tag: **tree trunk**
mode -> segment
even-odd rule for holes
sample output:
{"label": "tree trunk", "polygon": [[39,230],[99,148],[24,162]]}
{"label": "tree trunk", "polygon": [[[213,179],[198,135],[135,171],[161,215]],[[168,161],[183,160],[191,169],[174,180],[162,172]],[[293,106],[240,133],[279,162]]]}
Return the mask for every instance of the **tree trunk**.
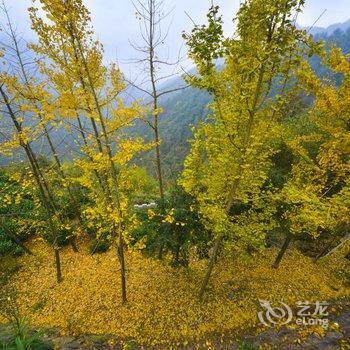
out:
{"label": "tree trunk", "polygon": [[159,247],[157,258],[160,260],[164,259],[163,258],[164,246],[165,246],[164,242],[161,242],[160,246]]}
{"label": "tree trunk", "polygon": [[72,248],[73,252],[77,253],[78,251],[79,253],[78,245],[77,247],[76,241],[74,236],[70,238],[69,241],[70,244]]}
{"label": "tree trunk", "polygon": [[55,256],[56,273],[57,279],[57,283],[61,283],[63,279],[62,276],[61,268],[60,253],[58,248],[54,248]]}
{"label": "tree trunk", "polygon": [[180,244],[176,244],[176,246],[175,250],[173,254],[173,266],[179,266],[180,262],[180,248],[181,248]]}
{"label": "tree trunk", "polygon": [[333,238],[330,243],[326,246],[326,248],[322,250],[322,252],[317,255],[314,259],[314,263],[315,262],[327,254],[331,249],[331,248],[338,238],[339,237],[333,237]]}
{"label": "tree trunk", "polygon": [[279,252],[273,265],[273,268],[277,269],[279,267],[280,263],[292,240],[292,236],[289,234],[288,234],[285,239],[284,243],[281,248]]}
{"label": "tree trunk", "polygon": [[324,254],[321,256],[317,257],[316,261],[317,260],[321,258],[324,258],[333,254],[334,253],[340,248],[350,239],[350,235],[347,235],[347,236],[343,238],[339,244],[328,252],[329,253]]}
{"label": "tree trunk", "polygon": [[[160,147],[159,143],[160,141],[158,125],[158,118],[156,115],[154,118],[154,130],[155,134],[156,152],[156,160],[158,185],[159,189],[161,214],[165,214],[165,204],[164,189],[162,172],[161,159]],[[162,259],[163,258],[163,254],[165,242],[163,241],[162,241],[159,248],[158,255],[158,259]],[[157,107],[157,98],[155,98],[154,101],[154,109],[158,108]]]}
{"label": "tree trunk", "polygon": [[[223,241],[224,235],[220,235],[216,240],[214,243],[214,245],[212,253],[208,267],[206,273],[202,282],[198,298],[200,302],[201,301],[202,301],[204,293],[210,278],[214,265],[216,262],[221,242]],[[228,196],[228,202],[226,208],[226,212],[228,216],[232,207],[234,195],[239,184],[239,179],[236,179],[232,186],[232,187]],[[241,165],[240,165],[237,170],[237,174],[239,174],[241,169]]]}
{"label": "tree trunk", "polygon": [[[35,180],[37,184],[43,206],[45,209],[51,232],[52,235],[55,235],[55,230],[54,226],[52,222],[52,217],[55,213],[57,209],[53,198],[43,174],[40,168],[36,157],[29,143],[21,142],[21,146],[24,150],[28,158]],[[0,93],[8,110],[9,114],[18,133],[22,133],[22,126],[18,121],[7,96],[1,85],[0,87]],[[55,247],[55,262],[56,264],[57,280],[59,284],[62,280],[62,277],[59,252]]]}
{"label": "tree trunk", "polygon": [[[161,210],[164,211],[165,202],[164,193],[163,176],[162,172],[161,159],[160,144],[160,140],[158,124],[158,116],[154,116],[154,129],[155,135],[156,151],[156,155],[157,175],[158,181],[159,191],[161,202]],[[154,105],[155,110],[157,107],[157,101],[155,98]]]}
{"label": "tree trunk", "polygon": [[126,279],[125,263],[124,248],[124,240],[122,236],[122,234],[120,231],[119,236],[119,242],[117,248],[117,252],[120,264],[121,272],[120,276],[121,278],[121,286],[122,298],[122,302],[124,305],[127,301]]}
{"label": "tree trunk", "polygon": [[199,298],[199,302],[203,300],[203,296],[210,278],[214,265],[216,261],[219,250],[220,245],[223,239],[223,236],[219,236],[216,240],[214,244],[213,250],[207,270],[204,278],[202,282],[198,298]]}

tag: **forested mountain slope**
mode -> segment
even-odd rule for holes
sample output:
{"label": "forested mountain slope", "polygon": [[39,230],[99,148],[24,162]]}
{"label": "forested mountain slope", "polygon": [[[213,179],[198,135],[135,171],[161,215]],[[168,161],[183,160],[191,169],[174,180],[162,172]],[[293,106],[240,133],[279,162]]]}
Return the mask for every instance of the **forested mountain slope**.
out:
{"label": "forested mountain slope", "polygon": [[[175,178],[177,173],[181,170],[184,160],[189,148],[189,142],[192,135],[192,127],[197,125],[209,112],[207,106],[210,101],[210,97],[206,91],[201,91],[190,87],[182,91],[175,93],[161,104],[165,112],[160,116],[160,129],[163,140],[161,147],[166,173],[168,179]],[[315,41],[325,41],[328,48],[335,45],[343,49],[345,53],[350,53],[350,20],[341,24],[335,24],[325,28],[314,27],[309,31],[314,35]],[[132,134],[141,136],[147,139],[151,139],[151,129],[144,123],[137,123],[132,131]],[[329,73],[326,68],[322,65],[318,57],[312,57],[310,60],[311,65],[320,76],[324,76]],[[137,160],[144,166],[148,167],[149,171],[154,174],[155,172],[149,161],[153,154],[149,153]],[[173,86],[182,86],[181,78],[172,81]],[[338,81],[342,77],[333,77]]]}
{"label": "forested mountain slope", "polygon": [[[193,134],[191,129],[197,126],[200,121],[204,119],[209,112],[208,105],[210,101],[210,95],[206,92],[189,87],[174,93],[163,99],[161,102],[164,112],[160,117],[160,130],[163,141],[161,147],[166,179],[174,179],[182,168],[184,159],[189,149],[189,142]],[[350,20],[343,23],[331,25],[327,28],[314,27],[309,31],[313,34],[316,41],[320,40],[325,41],[328,47],[335,45],[343,49],[345,53],[350,53]],[[57,146],[57,148],[64,159],[69,159],[76,155],[77,148],[74,142],[75,137],[73,136],[76,131],[74,126],[68,134],[66,129],[55,131],[52,135],[53,140]],[[152,136],[152,132],[145,122],[139,122],[129,131],[134,136],[139,136],[147,140],[151,140]],[[146,167],[151,174],[155,174],[153,163],[149,160],[153,159],[153,152],[151,151],[144,154],[137,159],[137,163],[141,164]],[[319,57],[312,57],[310,60],[312,66],[321,77],[329,72],[321,65]],[[184,85],[182,78],[173,78],[163,84],[168,89]],[[50,153],[45,141],[36,143],[35,147],[41,149],[41,154]],[[10,160],[23,158],[22,154],[15,154],[13,159],[0,156],[0,164],[7,164]],[[334,77],[339,80],[341,77]],[[0,132],[0,142],[2,136]]]}

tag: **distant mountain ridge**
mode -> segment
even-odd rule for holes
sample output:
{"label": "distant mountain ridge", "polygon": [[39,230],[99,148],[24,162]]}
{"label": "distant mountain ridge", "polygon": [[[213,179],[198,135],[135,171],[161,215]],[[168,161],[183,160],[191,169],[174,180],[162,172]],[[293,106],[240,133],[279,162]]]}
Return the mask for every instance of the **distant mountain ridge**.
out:
{"label": "distant mountain ridge", "polygon": [[348,20],[342,23],[336,23],[329,26],[325,28],[323,27],[319,27],[315,26],[311,28],[309,27],[300,27],[303,29],[308,29],[310,28],[309,32],[313,35],[324,34],[328,36],[330,36],[337,30],[339,30],[343,32],[347,31],[350,27],[350,19],[348,19]]}
{"label": "distant mountain ridge", "polygon": [[[162,97],[160,103],[165,111],[160,117],[160,121],[159,126],[162,139],[161,149],[166,179],[174,179],[178,173],[182,170],[183,162],[190,148],[190,140],[193,136],[192,127],[197,127],[201,121],[205,119],[210,112],[207,106],[212,99],[206,91],[195,89],[189,86],[187,89],[178,91],[169,95]],[[326,28],[314,27],[309,31],[314,35],[315,40],[324,40],[329,48],[333,43],[344,50],[345,53],[350,53],[350,20],[343,23],[334,24]],[[53,135],[53,139],[58,146],[58,150],[65,160],[69,160],[77,150],[74,141],[74,135],[67,135],[66,130],[58,130]],[[138,122],[127,132],[131,136],[136,136],[141,137],[148,141],[152,140],[152,134],[151,129],[144,123]],[[155,174],[155,167],[153,163],[153,152],[148,152],[137,159],[138,164],[146,167],[150,173]],[[317,57],[312,57],[309,62],[319,76],[324,76],[329,73]],[[160,88],[163,90],[173,89],[183,85],[184,83],[181,77],[173,77],[165,82]],[[135,89],[131,89],[128,93],[123,96],[127,103],[136,98],[146,98]],[[50,153],[43,140],[42,143],[36,145],[43,153],[49,156]],[[0,165],[8,163],[11,159],[5,159],[0,156]],[[22,159],[22,154],[20,151],[15,159]],[[65,146],[62,145],[65,140]]]}
{"label": "distant mountain ridge", "polygon": [[[181,170],[183,165],[183,161],[190,148],[190,140],[193,136],[192,127],[197,127],[200,122],[203,121],[210,112],[207,107],[211,100],[209,95],[206,91],[198,90],[190,87],[185,90],[172,94],[168,97],[166,101],[161,101],[161,104],[164,108],[164,112],[160,117],[160,133],[162,137],[161,151],[166,172],[165,177],[169,179],[175,177]],[[316,41],[326,41],[326,50],[333,45],[340,47],[344,53],[350,53],[350,19],[346,22],[332,25],[326,28],[313,28],[310,31]],[[319,76],[327,76],[330,72],[322,63],[318,57],[315,56],[310,59],[310,64]],[[151,139],[151,131],[147,126],[139,123],[134,126],[132,133],[135,136],[141,136],[147,139]],[[138,159],[138,163],[147,167],[150,172],[154,174],[156,172],[152,168],[152,154],[148,153],[142,159]],[[181,85],[182,80],[180,77],[172,80],[168,89],[172,85],[177,86]],[[340,77],[336,76],[335,80],[339,82]]]}

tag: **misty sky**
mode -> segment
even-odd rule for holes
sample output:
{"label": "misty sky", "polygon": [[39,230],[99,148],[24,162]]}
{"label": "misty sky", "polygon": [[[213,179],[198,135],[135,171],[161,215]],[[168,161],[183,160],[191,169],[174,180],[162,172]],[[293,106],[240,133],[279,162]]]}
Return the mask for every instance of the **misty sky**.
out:
{"label": "misty sky", "polygon": [[[139,28],[134,9],[130,0],[84,0],[91,13],[94,27],[97,36],[104,45],[106,53],[106,62],[113,61],[117,58],[120,65],[126,74],[132,74],[134,68],[124,60],[137,56],[129,44],[129,40],[138,42],[139,36]],[[175,8],[171,16],[172,24],[168,39],[168,44],[164,46],[163,54],[175,57],[183,42],[181,35],[182,30],[190,31],[193,25],[190,19],[185,14],[185,10],[197,24],[201,24],[205,19],[205,15],[211,3],[211,0],[166,0],[168,9]],[[306,6],[303,14],[299,16],[298,21],[302,26],[311,26],[323,11],[328,10],[317,22],[317,26],[325,27],[331,24],[345,21],[350,18],[350,0],[306,0]],[[5,0],[6,5],[11,8],[11,16],[18,29],[28,41],[35,38],[31,32],[26,8],[31,4],[31,0]],[[239,0],[213,0],[220,6],[225,22],[225,29],[229,35],[233,31],[232,19],[238,8]],[[185,47],[181,50],[185,54]]]}

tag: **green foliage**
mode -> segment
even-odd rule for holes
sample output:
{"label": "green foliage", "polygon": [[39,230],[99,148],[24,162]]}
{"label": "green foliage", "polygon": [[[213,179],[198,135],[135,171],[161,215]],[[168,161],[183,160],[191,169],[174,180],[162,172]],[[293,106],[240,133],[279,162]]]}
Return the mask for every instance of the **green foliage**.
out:
{"label": "green foliage", "polygon": [[138,345],[137,341],[133,340],[128,340],[130,341],[126,341],[123,345],[123,350],[140,350],[141,348],[139,344]]}
{"label": "green foliage", "polygon": [[23,253],[22,249],[17,245],[11,237],[15,237],[20,241],[25,242],[35,231],[35,208],[34,199],[32,195],[32,189],[30,186],[26,188],[21,184],[21,181],[12,177],[16,171],[16,167],[0,169],[0,252],[0,256],[9,254],[20,255]]}
{"label": "green foliage", "polygon": [[67,230],[57,225],[57,230],[55,231],[55,235],[52,235],[52,233],[50,229],[45,230],[43,236],[46,241],[51,245],[54,246],[63,247],[68,245],[69,243],[70,231]]}
{"label": "green foliage", "polygon": [[[280,121],[289,113],[287,106],[298,93],[298,89],[293,81],[293,74],[298,67],[305,52],[301,42],[310,41],[303,32],[296,29],[293,23],[293,13],[302,7],[304,1],[267,1],[255,0],[242,3],[237,16],[237,29],[234,38],[218,38],[222,24],[221,18],[211,8],[206,26],[197,26],[191,35],[186,36],[190,56],[195,62],[199,75],[193,75],[188,79],[192,85],[207,90],[213,97],[211,121],[202,124],[195,136],[190,153],[186,160],[181,183],[185,190],[196,198],[207,229],[211,229],[216,237],[229,238],[229,248],[239,250],[263,246],[266,232],[274,227],[273,216],[275,209],[267,199],[272,189],[266,186],[272,164],[272,159],[278,151],[278,141],[283,131]],[[221,46],[216,51],[225,62],[223,69],[217,69],[214,60],[218,57],[202,54],[205,47],[201,45],[202,38]]]}
{"label": "green foliage", "polygon": [[89,245],[89,250],[91,254],[103,253],[107,252],[110,246],[110,245],[106,240],[98,239],[92,239]]}
{"label": "green foliage", "polygon": [[181,187],[176,186],[170,189],[166,196],[166,201],[164,210],[159,207],[156,209],[150,209],[147,211],[141,211],[137,213],[140,224],[136,227],[132,233],[133,244],[141,246],[148,254],[158,256],[163,254],[170,253],[172,257],[172,265],[175,266],[181,265],[188,266],[189,251],[192,247],[196,247],[199,256],[204,258],[210,239],[210,235],[200,222],[196,203],[192,197],[184,192]]}
{"label": "green foliage", "polygon": [[[212,97],[204,90],[200,90],[194,87],[190,87],[185,90],[177,93],[161,102],[164,111],[159,121],[160,133],[167,136],[162,140],[161,147],[161,152],[163,157],[165,174],[166,179],[175,179],[183,169],[183,162],[187,155],[190,147],[188,140],[193,138],[192,128],[197,129],[201,122],[206,120],[209,111],[208,104],[212,101]],[[305,114],[305,110],[309,108],[312,103],[312,99],[302,96],[290,102],[287,107],[286,112],[290,113],[287,123],[292,122],[295,128],[304,128],[311,127]],[[318,34],[313,37],[315,41],[324,40],[326,48],[330,47],[333,42],[346,53],[350,52],[349,42],[350,29],[345,32],[337,31],[330,35]],[[339,75],[332,75],[330,70],[323,64],[319,56],[316,55],[308,59],[317,76],[325,76],[336,80],[337,84],[341,84]],[[152,137],[150,128],[144,123],[138,121],[129,131],[130,135],[141,136],[148,140]],[[153,151],[145,153],[142,157],[137,158],[137,164],[148,169],[149,173],[156,175],[151,160],[153,156]],[[183,85],[183,81],[180,79],[173,81],[169,87],[178,86]],[[278,94],[278,78],[274,83],[272,94]]]}
{"label": "green foliage", "polygon": [[11,329],[12,336],[8,342],[4,344],[0,344],[0,349],[13,350],[44,350],[52,349],[52,346],[44,343],[41,340],[43,333],[41,332],[36,332],[31,330],[27,320],[21,313],[19,303],[17,299],[18,294],[16,289],[15,289],[8,283],[9,281],[10,274],[1,277],[0,284],[0,315],[8,321]]}
{"label": "green foliage", "polygon": [[127,194],[132,202],[140,202],[142,203],[147,200],[155,200],[158,196],[158,185],[156,180],[148,174],[148,172],[143,168],[137,166],[133,166],[128,169],[126,176],[130,179],[131,185],[130,190]]}
{"label": "green foliage", "polygon": [[[218,16],[219,10],[219,6],[212,5],[207,14],[208,25],[195,26],[192,31],[191,36],[183,32],[183,36],[191,50],[190,51],[190,57],[194,59],[194,62],[197,66],[199,73],[202,75],[210,74],[215,67],[214,61],[219,58],[221,58],[228,53],[229,40],[225,39],[222,26],[223,24],[222,17]],[[200,87],[205,88],[205,84]]]}
{"label": "green foliage", "polygon": [[14,335],[10,341],[5,344],[0,344],[0,349],[13,350],[49,350],[53,349],[53,346],[42,341],[41,339],[43,336],[43,332],[39,332],[31,331],[27,322],[25,318],[20,318],[14,327]]}
{"label": "green foliage", "polygon": [[249,342],[245,341],[241,342],[238,346],[238,349],[236,350],[258,350],[258,348],[253,344]]}

